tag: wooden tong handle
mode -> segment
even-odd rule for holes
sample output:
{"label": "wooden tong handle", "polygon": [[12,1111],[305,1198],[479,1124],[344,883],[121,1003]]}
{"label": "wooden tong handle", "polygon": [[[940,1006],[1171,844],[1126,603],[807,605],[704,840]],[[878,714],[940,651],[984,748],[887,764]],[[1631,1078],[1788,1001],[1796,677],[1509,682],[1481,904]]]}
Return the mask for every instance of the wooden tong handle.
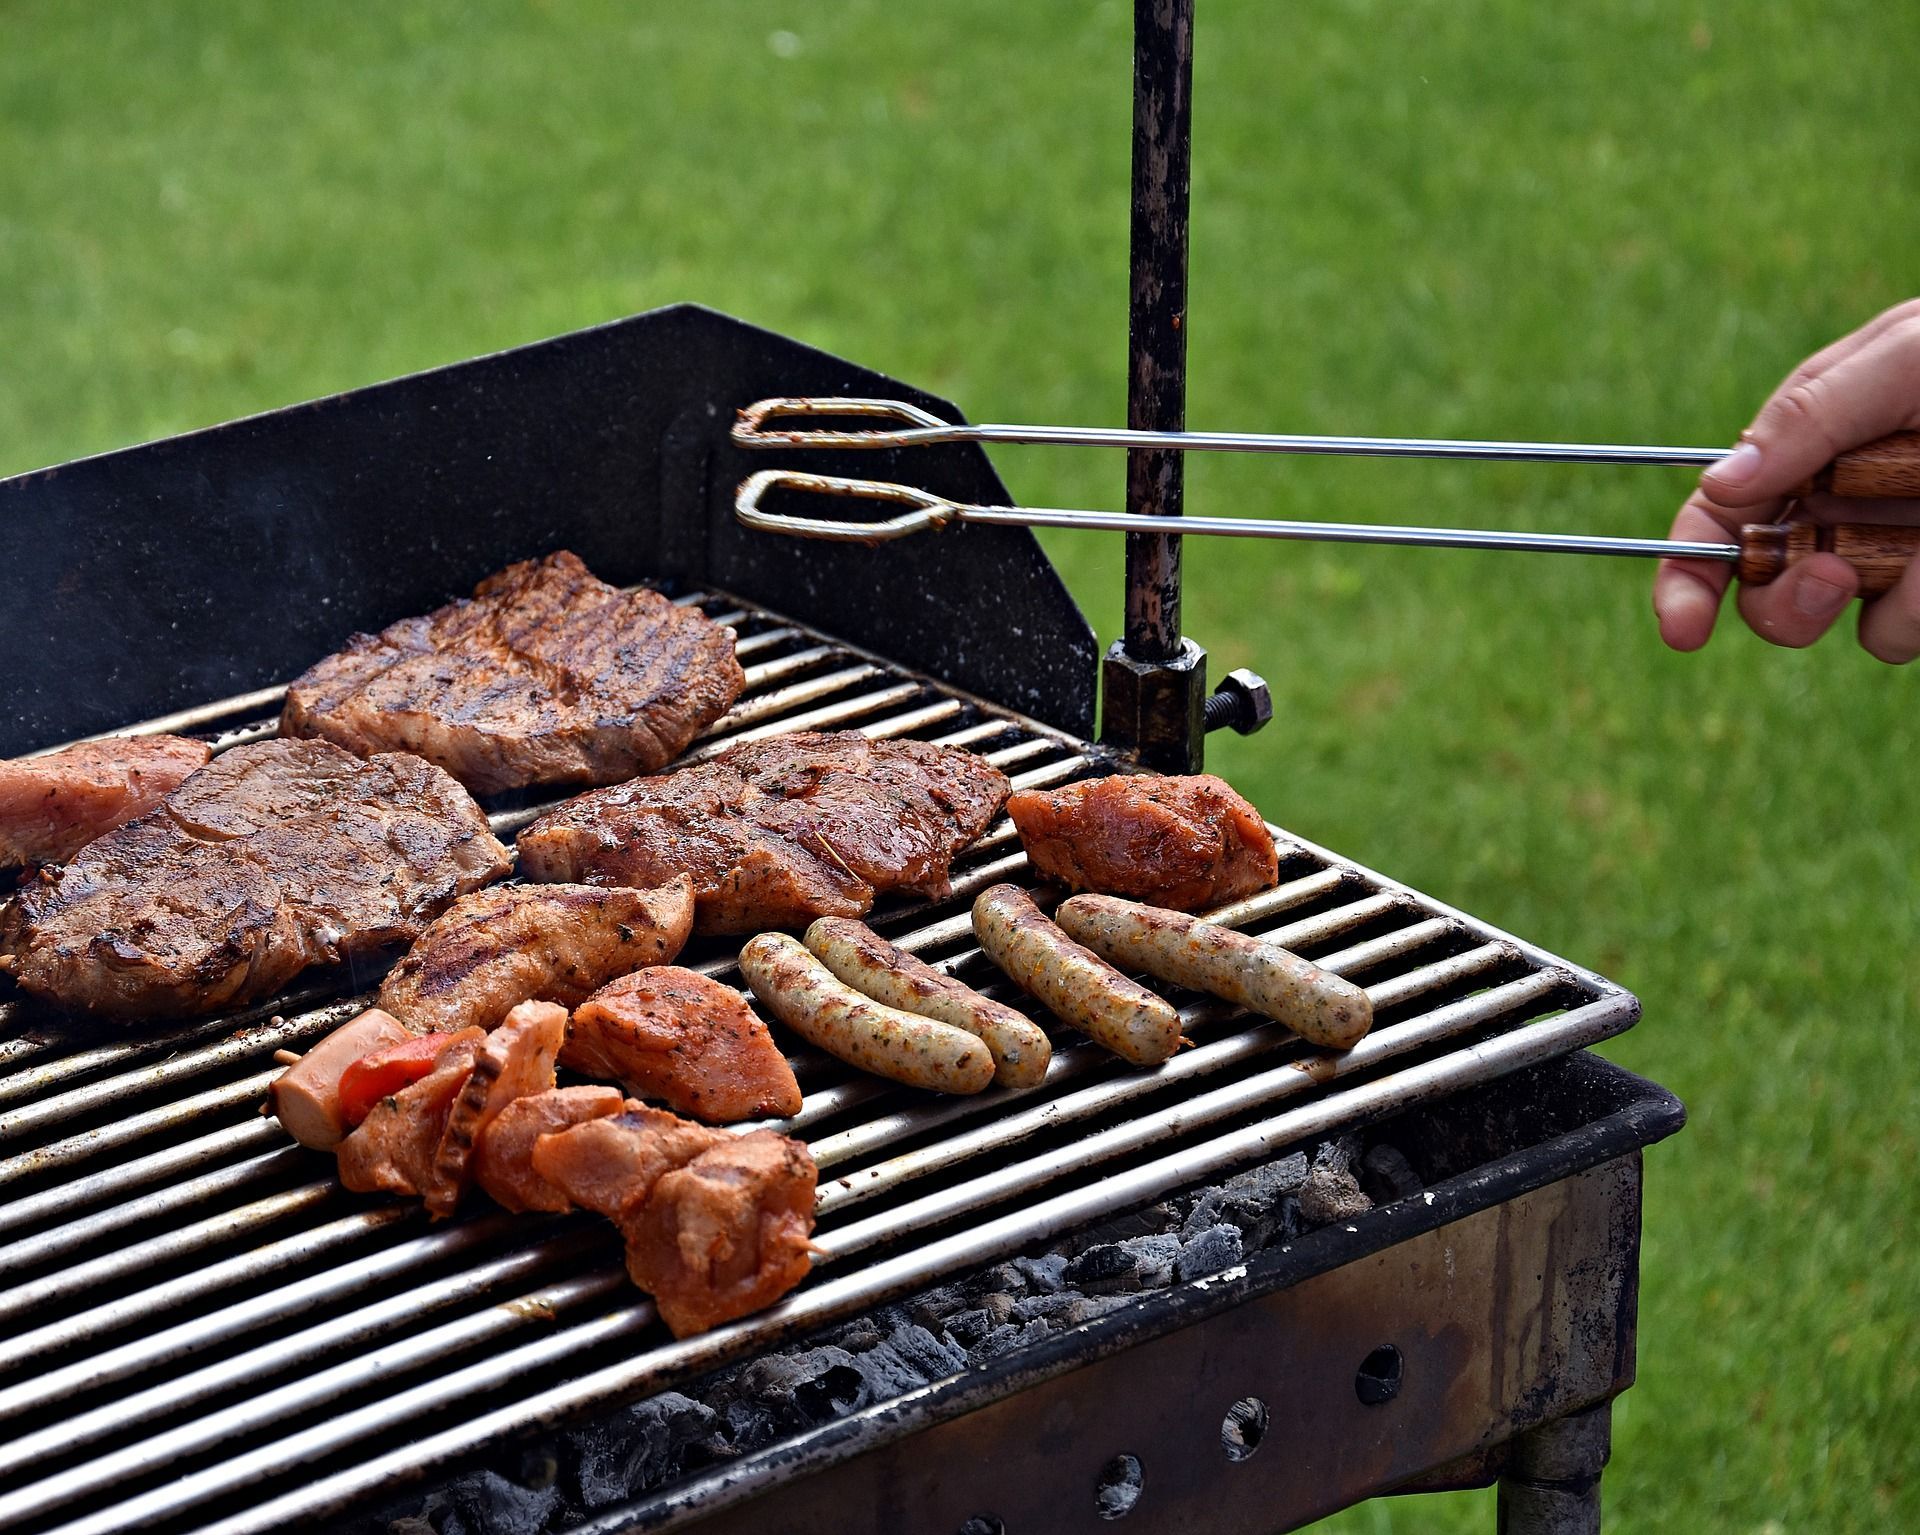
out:
{"label": "wooden tong handle", "polygon": [[1870,499],[1920,497],[1920,431],[1899,431],[1843,454],[1795,493],[1801,496],[1821,490],[1845,497]]}
{"label": "wooden tong handle", "polygon": [[1803,522],[1782,524],[1749,524],[1740,529],[1738,575],[1743,583],[1765,584],[1814,552],[1833,552],[1848,561],[1859,574],[1861,597],[1880,596],[1897,583],[1910,560],[1920,553],[1920,526],[1861,523],[1821,524]]}

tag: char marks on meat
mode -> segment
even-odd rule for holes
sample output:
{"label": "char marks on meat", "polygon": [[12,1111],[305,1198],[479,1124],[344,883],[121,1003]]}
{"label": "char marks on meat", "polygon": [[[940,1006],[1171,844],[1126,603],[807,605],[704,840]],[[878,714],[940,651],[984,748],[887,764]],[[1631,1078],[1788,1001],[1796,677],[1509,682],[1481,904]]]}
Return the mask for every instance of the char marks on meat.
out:
{"label": "char marks on meat", "polygon": [[469,795],[440,769],[407,754],[384,754],[362,761],[324,741],[271,740],[233,748],[187,779],[155,809],[95,840],[64,866],[27,883],[0,919],[0,953],[23,989],[57,1003],[121,1018],[190,1016],[270,996],[308,966],[345,960],[411,940],[454,899],[506,873],[510,859]]}
{"label": "char marks on meat", "polygon": [[532,879],[609,885],[656,885],[684,870],[694,878],[698,933],[737,933],[804,925],[816,916],[864,916],[878,891],[904,887],[938,899],[948,893],[952,858],[984,830],[1009,794],[1006,776],[972,753],[916,741],[875,741],[857,732],[792,734],[738,744],[705,763],[584,794],[535,821],[518,838],[521,871]]}
{"label": "char marks on meat", "polygon": [[683,877],[652,890],[556,884],[494,887],[461,897],[428,927],[382,984],[378,1004],[417,1031],[449,1030],[471,1025],[492,1029],[519,1002],[534,998],[572,1009],[613,978],[672,959],[688,939],[693,917],[692,883]]}
{"label": "char marks on meat", "polygon": [[735,990],[694,971],[673,965],[638,970],[599,990],[574,1012],[560,1063],[591,1077],[618,1080],[637,1096],[662,1100],[677,1112],[718,1124],[765,1116],[787,1117],[800,1111],[803,1098],[791,1068],[766,1027]]}
{"label": "char marks on meat", "polygon": [[208,744],[180,736],[160,735],[85,742],[42,757],[0,761],[0,868],[64,862],[89,842],[150,810],[211,758]]}
{"label": "char marks on meat", "polygon": [[1256,810],[1224,781],[1212,775],[1169,777],[1143,773],[1084,780],[1058,789],[1023,791],[1012,796],[1007,806],[1029,858],[1040,874],[1078,891],[1118,895],[1182,911],[1205,911],[1275,885],[1279,863],[1272,836]]}
{"label": "char marks on meat", "polygon": [[545,1093],[555,1087],[555,1062],[566,1035],[567,1011],[549,1002],[529,1001],[514,1007],[476,1049],[471,1070],[450,1109],[429,1178],[420,1190],[430,1214],[440,1217],[451,1215],[471,1177],[470,1166],[478,1141],[502,1111],[519,1098]]}
{"label": "char marks on meat", "polygon": [[287,736],[323,737],[357,752],[408,750],[442,767],[478,794],[537,784],[606,784],[660,769],[731,706],[745,684],[730,631],[652,591],[624,592],[594,577],[576,555],[563,551],[511,566],[482,581],[472,597],[350,640],[345,649],[317,664],[289,687],[280,727]]}

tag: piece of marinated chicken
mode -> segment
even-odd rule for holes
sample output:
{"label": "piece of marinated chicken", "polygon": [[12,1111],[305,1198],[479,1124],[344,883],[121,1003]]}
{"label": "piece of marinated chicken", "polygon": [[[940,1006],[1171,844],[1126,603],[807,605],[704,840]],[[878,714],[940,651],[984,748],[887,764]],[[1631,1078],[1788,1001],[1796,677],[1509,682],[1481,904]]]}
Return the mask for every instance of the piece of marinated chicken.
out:
{"label": "piece of marinated chicken", "polygon": [[812,1158],[801,1142],[765,1130],[731,1138],[657,1181],[646,1201],[624,1207],[617,1221],[625,1238],[627,1271],[634,1282],[653,1296],[662,1318],[676,1337],[685,1337],[766,1307],[800,1283],[809,1273],[817,1172]]}
{"label": "piece of marinated chicken", "polygon": [[555,1086],[554,1064],[565,1038],[567,1010],[550,1002],[528,1001],[515,1006],[477,1048],[470,1071],[450,1109],[428,1180],[419,1188],[430,1214],[438,1217],[451,1216],[471,1178],[470,1164],[478,1138],[505,1108],[517,1099],[548,1091]]}
{"label": "piece of marinated chicken", "polygon": [[457,900],[425,929],[380,987],[379,1006],[419,1031],[493,1027],[517,1004],[532,998],[574,1008],[607,982],[643,966],[659,964],[677,955],[691,931],[694,907],[692,882],[683,876],[653,890],[579,885],[517,885],[480,890]]}
{"label": "piece of marinated chicken", "polygon": [[431,1073],[375,1105],[361,1125],[345,1136],[336,1148],[339,1176],[345,1188],[364,1193],[385,1191],[406,1195],[419,1195],[429,1183],[452,1109],[473,1068],[477,1052],[487,1036],[480,1029],[467,1029],[452,1036]]}
{"label": "piece of marinated chicken", "polygon": [[0,761],[0,867],[60,863],[106,832],[149,811],[212,757],[208,744],[172,734],[85,742],[45,756]]}
{"label": "piece of marinated chicken", "polygon": [[667,1113],[630,1103],[627,1112],[537,1139],[532,1159],[537,1173],[564,1191],[573,1202],[612,1217],[625,1238],[628,1275],[655,1298],[662,1317],[676,1336],[687,1336],[769,1305],[805,1277],[810,1263],[816,1167],[804,1144],[767,1130],[738,1136],[690,1123]]}
{"label": "piece of marinated chicken", "polygon": [[1013,793],[1006,806],[1031,862],[1042,875],[1079,891],[1117,895],[1182,911],[1205,911],[1275,885],[1278,875],[1277,851],[1266,825],[1252,805],[1217,776],[1125,774],[1077,782],[1055,789]]}
{"label": "piece of marinated chicken", "polygon": [[587,1076],[621,1081],[635,1096],[663,1101],[676,1111],[714,1124],[766,1116],[786,1117],[799,1112],[803,1098],[791,1068],[766,1026],[737,991],[689,969],[658,965],[631,973],[598,990],[574,1012],[560,1063]]}
{"label": "piece of marinated chicken", "polygon": [[615,1219],[629,1199],[644,1199],[659,1178],[731,1138],[728,1133],[684,1120],[671,1113],[629,1100],[620,1115],[596,1120],[535,1140],[531,1165],[538,1175],[562,1191],[573,1204]]}
{"label": "piece of marinated chicken", "polygon": [[502,1207],[516,1213],[535,1210],[556,1212],[571,1208],[566,1194],[535,1172],[532,1162],[533,1146],[541,1135],[553,1135],[579,1124],[620,1114],[624,1097],[618,1088],[591,1085],[553,1089],[513,1100],[492,1120],[477,1140],[470,1167],[475,1183]]}

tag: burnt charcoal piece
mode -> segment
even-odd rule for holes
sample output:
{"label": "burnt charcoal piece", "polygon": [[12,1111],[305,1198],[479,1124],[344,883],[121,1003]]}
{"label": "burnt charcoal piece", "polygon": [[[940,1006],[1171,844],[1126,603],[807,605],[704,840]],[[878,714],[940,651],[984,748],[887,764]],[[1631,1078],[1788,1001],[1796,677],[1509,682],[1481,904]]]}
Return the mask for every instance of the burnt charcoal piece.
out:
{"label": "burnt charcoal piece", "polygon": [[541,1535],[562,1501],[559,1488],[552,1484],[539,1489],[524,1487],[489,1469],[463,1477],[448,1490],[449,1507],[440,1527],[440,1535]]}
{"label": "burnt charcoal piece", "polygon": [[971,1349],[981,1341],[996,1323],[993,1313],[984,1308],[976,1308],[958,1312],[948,1318],[945,1327],[945,1335],[954,1345],[963,1349]]}
{"label": "burnt charcoal piece", "polygon": [[608,1420],[598,1421],[573,1432],[571,1439],[578,1454],[570,1475],[570,1488],[583,1508],[594,1509],[657,1487],[679,1473],[692,1452],[710,1438],[721,1421],[710,1407],[671,1390],[633,1405]]}
{"label": "burnt charcoal piece", "polygon": [[1159,1288],[1171,1283],[1181,1243],[1178,1237],[1169,1233],[1132,1238],[1121,1244],[1135,1258],[1134,1284],[1137,1289]]}
{"label": "burnt charcoal piece", "polygon": [[1176,1277],[1185,1282],[1219,1273],[1241,1261],[1244,1254],[1241,1233],[1237,1227],[1223,1223],[1208,1228],[1184,1243],[1175,1266]]}
{"label": "burnt charcoal piece", "polygon": [[1087,1249],[1069,1262],[1064,1271],[1064,1280],[1070,1286],[1089,1294],[1109,1294],[1137,1287],[1138,1257],[1120,1244],[1101,1244]]}
{"label": "burnt charcoal piece", "polygon": [[510,566],[483,581],[470,598],[354,639],[296,680],[288,690],[280,728],[289,737],[323,737],[360,754],[386,750],[408,750],[445,769],[475,793],[489,794],[534,784],[604,784],[655,771],[677,756],[700,731],[724,714],[745,685],[730,631],[652,591],[623,592],[595,578],[576,555],[562,551]]}
{"label": "burnt charcoal piece", "polygon": [[1316,1152],[1313,1166],[1299,1195],[1302,1218],[1310,1225],[1315,1226],[1351,1219],[1370,1210],[1374,1204],[1361,1189],[1353,1171],[1360,1155],[1357,1137],[1345,1136],[1325,1144]]}
{"label": "burnt charcoal piece", "polygon": [[1055,1293],[1063,1288],[1063,1277],[1068,1260],[1064,1255],[1049,1253],[1038,1258],[1020,1257],[1013,1259],[1013,1265],[1026,1280],[1030,1289],[1037,1293]]}
{"label": "burnt charcoal piece", "polygon": [[1288,1238],[1298,1230],[1296,1198],[1309,1176],[1309,1165],[1304,1154],[1296,1153],[1237,1175],[1219,1188],[1206,1191],[1197,1199],[1183,1227],[1183,1236],[1191,1237],[1216,1224],[1227,1223],[1238,1228],[1249,1251],[1260,1248],[1276,1238]]}
{"label": "burnt charcoal piece", "polygon": [[1376,1203],[1386,1203],[1419,1193],[1425,1185],[1403,1153],[1390,1144],[1382,1143],[1369,1149],[1361,1161],[1360,1179],[1362,1190]]}

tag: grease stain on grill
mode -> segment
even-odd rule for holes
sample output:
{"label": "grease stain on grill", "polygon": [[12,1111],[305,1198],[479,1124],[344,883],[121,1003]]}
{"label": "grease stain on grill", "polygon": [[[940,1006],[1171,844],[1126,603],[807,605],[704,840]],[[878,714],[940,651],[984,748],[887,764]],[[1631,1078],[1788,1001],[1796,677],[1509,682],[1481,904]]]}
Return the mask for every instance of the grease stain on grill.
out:
{"label": "grease stain on grill", "polygon": [[502,1303],[500,1309],[525,1320],[547,1322],[558,1320],[558,1312],[550,1300],[541,1296],[525,1296]]}

